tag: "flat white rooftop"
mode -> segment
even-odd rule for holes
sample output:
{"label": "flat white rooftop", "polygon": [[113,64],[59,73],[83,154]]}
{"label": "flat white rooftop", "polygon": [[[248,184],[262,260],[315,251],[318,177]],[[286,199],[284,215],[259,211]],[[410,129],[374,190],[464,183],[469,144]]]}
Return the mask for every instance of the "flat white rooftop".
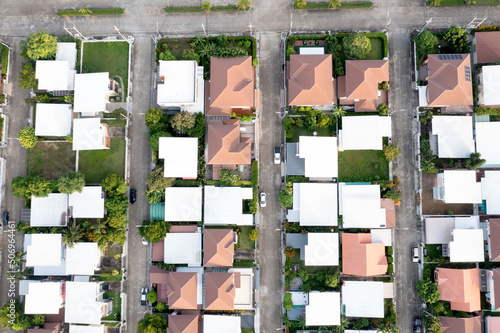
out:
{"label": "flat white rooftop", "polygon": [[305,308],[305,317],[307,326],[315,326],[338,325],[340,324],[340,319],[341,315],[340,310],[340,293],[336,292],[320,292],[314,291],[309,293],[309,304]]}
{"label": "flat white rooftop", "polygon": [[58,314],[63,303],[62,290],[62,282],[44,282],[40,283],[36,282],[30,283],[31,281],[28,284],[28,292],[25,296],[24,309],[24,314]]}
{"label": "flat white rooftop", "polygon": [[168,264],[186,264],[190,267],[197,267],[201,266],[202,249],[201,251],[202,243],[202,235],[200,231],[195,233],[167,233],[164,242],[164,262]]}
{"label": "flat white rooftop", "polygon": [[95,271],[98,267],[100,260],[101,253],[96,242],[81,242],[73,244],[73,247],[66,247],[66,275],[82,275],[91,276],[95,274]]}
{"label": "flat white rooftop", "polygon": [[105,149],[103,126],[101,122],[100,118],[82,118],[78,119],[73,119],[73,150],[94,150]]}
{"label": "flat white rooftop", "polygon": [[93,282],[77,282],[67,281],[66,285],[65,322],[72,324],[93,324],[97,325],[101,324],[101,319],[102,315],[101,310],[101,305],[96,299],[99,287],[97,283]]}
{"label": "flat white rooftop", "polygon": [[481,203],[481,183],[476,181],[476,170],[445,170],[442,174],[438,174],[438,184],[440,180],[440,178],[444,185],[444,203]]}
{"label": "flat white rooftop", "polygon": [[484,246],[483,229],[455,229],[453,232],[453,240],[449,244],[450,258],[450,262],[484,262],[485,255],[484,254]]}
{"label": "flat white rooftop", "polygon": [[185,104],[192,104],[196,102],[196,88],[197,84],[196,79],[196,71],[197,65],[196,61],[188,60],[177,60],[173,61],[159,61],[159,75],[163,80],[164,83],[157,85],[157,103],[164,106],[179,106]]}
{"label": "flat white rooftop", "polygon": [[307,233],[308,243],[305,247],[305,266],[338,266],[339,262],[339,237],[338,233]]}
{"label": "flat white rooftop", "polygon": [[26,266],[30,267],[41,266],[56,266],[60,265],[62,256],[62,238],[61,234],[25,234],[24,249],[26,253]]}
{"label": "flat white rooftop", "polygon": [[41,103],[37,103],[36,109],[35,130],[35,136],[66,136],[71,134],[73,115],[72,106],[69,104]]}
{"label": "flat white rooftop", "polygon": [[101,186],[84,186],[81,193],[75,192],[69,195],[69,205],[72,211],[72,216],[75,218],[104,218],[104,198],[103,191]]}
{"label": "flat white rooftop", "polygon": [[342,293],[342,303],[346,317],[375,318],[384,318],[384,287],[383,282],[375,281],[344,281],[341,291]]}
{"label": "flat white rooftop", "polygon": [[309,226],[337,226],[338,222],[337,207],[337,184],[333,183],[293,183],[293,210],[289,210],[287,219],[291,222],[300,222],[300,225]]}
{"label": "flat white rooftop", "polygon": [[473,133],[473,116],[434,116],[432,119],[432,135],[438,135],[438,156],[441,158],[469,158],[471,153],[475,152]]}
{"label": "flat white rooftop", "polygon": [[391,117],[383,116],[348,116],[342,118],[342,128],[339,133],[339,146],[340,150],[383,150],[383,137],[392,137]]}
{"label": "flat white rooftop", "polygon": [[109,77],[109,73],[88,73],[84,74],[75,74],[74,112],[93,113],[106,111],[106,103],[108,102],[109,86],[110,82]]}
{"label": "flat white rooftop", "polygon": [[211,225],[227,225],[231,224],[242,225],[253,225],[253,215],[249,214],[243,214],[243,200],[249,200],[253,198],[253,191],[251,187],[226,187],[204,186],[204,224]]}
{"label": "flat white rooftop", "polygon": [[500,188],[500,171],[485,171],[485,176],[481,180],[481,198],[486,201],[486,209],[488,215],[500,215],[500,193],[498,189]]}
{"label": "flat white rooftop", "polygon": [[57,91],[74,90],[74,82],[75,74],[74,65],[72,70],[71,65],[68,61],[46,60],[36,60],[35,78],[38,79],[38,90]]}
{"label": "flat white rooftop", "polygon": [[56,226],[66,226],[68,219],[68,194],[55,193],[51,193],[46,197],[36,197],[32,196],[31,201],[31,209],[30,226],[41,226],[45,227]]}
{"label": "flat white rooftop", "polygon": [[500,145],[496,144],[500,141],[500,122],[475,122],[476,144],[477,152],[481,154],[481,158],[487,160],[483,166],[484,167],[500,167]]}
{"label": "flat white rooftop", "polygon": [[300,158],[304,158],[305,162],[305,176],[313,178],[336,178],[338,175],[338,161],[337,138],[333,137],[307,136],[299,136],[298,154]]}
{"label": "flat white rooftop", "polygon": [[238,315],[209,315],[205,314],[203,317],[203,333],[241,333],[241,317]]}
{"label": "flat white rooftop", "polygon": [[165,221],[180,222],[196,222],[202,220],[202,187],[170,187],[165,189]]}
{"label": "flat white rooftop", "polygon": [[500,65],[490,65],[482,67],[480,75],[480,79],[479,104],[487,106],[496,106],[500,105]]}
{"label": "flat white rooftop", "polygon": [[74,42],[58,42],[57,44],[56,61],[67,61],[70,69],[74,70],[75,68],[77,57],[77,52],[76,43]]}
{"label": "flat white rooftop", "polygon": [[77,325],[71,324],[69,328],[69,333],[104,333],[105,326],[103,325],[91,325],[87,326]]}
{"label": "flat white rooftop", "polygon": [[159,140],[159,150],[158,157],[165,160],[164,163],[164,176],[167,177],[196,179],[198,174],[198,138],[178,137],[161,137]]}
{"label": "flat white rooftop", "polygon": [[355,185],[340,183],[339,186],[339,215],[342,215],[343,219],[343,228],[385,228],[386,224],[386,213],[385,209],[381,208],[380,193],[380,185]]}

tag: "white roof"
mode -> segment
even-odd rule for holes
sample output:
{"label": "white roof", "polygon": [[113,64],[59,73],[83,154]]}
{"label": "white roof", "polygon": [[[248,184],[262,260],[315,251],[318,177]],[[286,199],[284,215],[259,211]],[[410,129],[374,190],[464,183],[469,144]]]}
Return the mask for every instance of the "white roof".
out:
{"label": "white roof", "polygon": [[205,314],[203,317],[203,333],[241,333],[241,317],[238,315],[209,315]]}
{"label": "white roof", "polygon": [[66,284],[65,323],[73,324],[77,323],[82,324],[101,324],[101,304],[95,300],[100,288],[96,282],[76,282],[68,281]]}
{"label": "white roof", "polygon": [[56,266],[60,265],[62,254],[62,234],[27,234],[25,238],[26,266],[30,267],[39,266]]}
{"label": "white roof", "polygon": [[168,264],[186,264],[190,267],[196,267],[201,266],[201,252],[202,236],[201,232],[197,232],[193,233],[167,233],[164,242],[164,262]]}
{"label": "white roof", "polygon": [[105,148],[103,128],[100,118],[83,118],[79,119],[74,119],[73,124],[73,150],[96,150]]}
{"label": "white roof", "polygon": [[377,318],[384,318],[384,286],[383,282],[377,281],[344,281],[341,291],[342,293],[342,303],[346,317]]}
{"label": "white roof", "polygon": [[71,130],[73,117],[72,106],[69,104],[41,103],[36,104],[35,136],[65,136],[71,134]]}
{"label": "white roof", "polygon": [[476,181],[476,170],[445,170],[443,178],[444,186],[444,199],[445,203],[481,203],[481,183]]}
{"label": "white roof", "polygon": [[482,81],[480,92],[480,104],[484,104],[486,106],[495,106],[500,105],[500,93],[499,95],[500,87],[500,65],[490,65],[486,66],[483,66],[481,75]]}
{"label": "white roof", "polygon": [[[289,222],[300,222],[300,225],[309,226],[337,226],[338,222],[337,207],[337,184],[333,183],[293,183],[293,210],[289,211],[288,216]],[[297,221],[294,219],[298,216]]]}
{"label": "white roof", "polygon": [[75,70],[70,68],[71,66],[68,61],[42,60],[37,60],[36,63],[35,78],[38,79],[38,90],[58,91],[73,90],[74,88],[74,84]]}
{"label": "white roof", "polygon": [[307,245],[305,245],[305,266],[338,266],[339,260],[339,237],[338,233],[307,233]]}
{"label": "white roof", "polygon": [[496,144],[500,141],[500,122],[476,122],[475,126],[476,128],[476,144],[477,152],[481,154],[481,158],[487,160],[483,166],[483,167],[494,166],[500,166],[500,145]]}
{"label": "white roof", "polygon": [[234,310],[251,310],[254,308],[253,303],[253,299],[254,283],[253,285],[254,277],[254,273],[253,268],[229,268],[228,273],[240,273],[240,287],[235,289],[234,306]]}
{"label": "white roof", "polygon": [[75,74],[74,101],[74,112],[97,112],[106,111],[106,105],[109,92],[109,73],[88,73],[84,74]]}
{"label": "white roof", "polygon": [[158,157],[161,159],[165,159],[164,164],[164,177],[185,178],[196,178],[198,173],[198,138],[178,137],[161,137],[159,140],[159,150]]}
{"label": "white roof", "polygon": [[28,292],[25,296],[24,306],[25,304],[24,314],[58,314],[63,302],[62,291],[62,282],[54,282],[32,283],[28,282]]}
{"label": "white roof", "polygon": [[84,326],[71,324],[69,327],[69,333],[104,333],[104,330],[105,326],[103,325],[94,325]]}
{"label": "white roof", "polygon": [[75,192],[69,195],[69,205],[72,209],[72,216],[75,218],[104,218],[104,198],[102,188],[101,186],[84,186],[81,193]]}
{"label": "white roof", "polygon": [[90,276],[94,274],[99,264],[100,258],[101,253],[96,242],[81,242],[73,244],[73,247],[66,247],[66,275],[86,275]]}
{"label": "white roof", "polygon": [[170,187],[165,189],[165,221],[180,222],[196,222],[202,220],[202,187]]}
{"label": "white roof", "polygon": [[174,61],[159,61],[159,76],[163,78],[163,84],[157,84],[157,103],[164,106],[179,106],[188,103],[195,103],[196,99],[196,73],[197,63],[193,60],[178,60]]}
{"label": "white roof", "polygon": [[342,215],[343,219],[343,228],[385,228],[386,224],[386,213],[385,209],[381,208],[380,195],[380,185],[351,185],[340,183],[339,186],[339,215]]}
{"label": "white roof", "polygon": [[441,158],[469,158],[471,153],[475,153],[475,149],[473,135],[473,118],[470,116],[434,116],[432,119],[432,135],[438,135],[438,156]]}
{"label": "white roof", "polygon": [[392,228],[387,228],[389,229],[372,229],[370,230],[371,236],[371,243],[384,243],[385,246],[392,246]]}
{"label": "white roof", "polygon": [[343,331],[345,332],[343,333],[378,333],[378,331],[376,330],[354,330],[348,329]]}
{"label": "white roof", "polygon": [[32,196],[31,203],[31,209],[30,226],[42,226],[46,227],[53,226],[66,226],[68,219],[68,194],[55,193],[51,193],[46,197],[36,197]]}
{"label": "white roof", "polygon": [[299,54],[304,55],[320,55],[324,54],[324,47],[300,47],[299,50]]}
{"label": "white roof", "polygon": [[498,189],[500,188],[500,171],[485,171],[485,176],[481,180],[481,189],[482,193],[481,196],[483,200],[486,200],[486,207],[488,215],[500,215],[500,194]]}
{"label": "white roof", "polygon": [[338,175],[338,161],[337,138],[333,137],[307,136],[301,136],[299,139],[298,151],[299,157],[305,159],[305,176],[313,178],[336,178]]}
{"label": "white roof", "polygon": [[453,241],[449,242],[450,262],[484,262],[484,246],[483,229],[455,229],[453,232]]}
{"label": "white roof", "polygon": [[315,326],[338,325],[340,324],[340,293],[336,292],[320,292],[314,291],[309,293],[309,304],[305,308],[305,312],[306,326]]}
{"label": "white roof", "polygon": [[425,217],[425,244],[448,244],[452,239],[452,232],[455,228],[455,219],[452,217],[441,217],[437,218],[433,217]]}
{"label": "white roof", "polygon": [[286,292],[292,295],[291,297],[293,305],[305,305],[309,304],[309,293],[305,293],[301,291],[289,291],[291,292]]}
{"label": "white roof", "polygon": [[56,61],[67,61],[70,69],[74,70],[75,68],[77,57],[77,52],[76,43],[72,42],[58,42],[57,44]]}
{"label": "white roof", "polygon": [[392,137],[391,117],[383,116],[350,116],[342,118],[342,128],[339,133],[339,148],[342,150],[383,150],[383,137]]}
{"label": "white roof", "polygon": [[243,199],[253,199],[253,191],[251,187],[241,188],[243,187],[226,187],[204,186],[204,223],[208,225],[227,225],[231,224],[242,225],[253,225],[253,216],[250,214],[242,214],[243,206]]}

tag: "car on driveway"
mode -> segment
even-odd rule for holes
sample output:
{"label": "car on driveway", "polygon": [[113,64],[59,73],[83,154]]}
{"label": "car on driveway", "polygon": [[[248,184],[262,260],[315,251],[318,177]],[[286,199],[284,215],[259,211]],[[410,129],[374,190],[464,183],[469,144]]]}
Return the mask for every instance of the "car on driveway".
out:
{"label": "car on driveway", "polygon": [[147,305],[147,300],[148,288],[142,288],[141,291],[141,305]]}
{"label": "car on driveway", "polygon": [[414,263],[418,263],[419,261],[419,251],[418,246],[414,246],[413,248],[412,246],[412,260]]}
{"label": "car on driveway", "polygon": [[266,207],[266,193],[261,193],[260,196],[260,203],[261,207]]}
{"label": "car on driveway", "polygon": [[9,219],[9,212],[5,211],[4,210],[2,217],[2,221],[4,226],[8,225]]}
{"label": "car on driveway", "polygon": [[417,316],[414,320],[414,327],[413,332],[416,333],[422,333],[422,320],[418,317]]}
{"label": "car on driveway", "polygon": [[130,191],[130,202],[131,204],[135,204],[136,203],[137,195],[136,189],[132,188]]}
{"label": "car on driveway", "polygon": [[281,151],[280,147],[275,147],[274,152],[274,164],[278,164],[277,165],[281,163]]}

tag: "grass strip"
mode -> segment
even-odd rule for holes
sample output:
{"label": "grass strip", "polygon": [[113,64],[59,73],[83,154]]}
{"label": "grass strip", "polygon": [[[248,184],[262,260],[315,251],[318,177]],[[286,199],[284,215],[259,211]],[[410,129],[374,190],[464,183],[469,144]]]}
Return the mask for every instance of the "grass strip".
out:
{"label": "grass strip", "polygon": [[124,9],[122,8],[106,8],[102,9],[88,9],[91,11],[88,13],[83,13],[79,11],[81,10],[58,10],[57,13],[58,16],[85,16],[106,15],[120,15],[124,14]]}
{"label": "grass strip", "polygon": [[[167,7],[165,8],[165,12],[170,13],[179,13],[200,12],[205,12],[202,8],[201,6],[177,6],[173,7]],[[237,6],[233,5],[228,5],[224,6],[213,6],[210,8],[210,12],[214,12],[235,11],[247,11],[248,9],[244,10],[238,9]]]}
{"label": "grass strip", "polygon": [[[342,1],[341,6],[335,8],[335,9],[354,8],[370,8],[373,6],[372,2],[368,1],[363,1],[365,2],[343,2]],[[300,9],[325,9],[334,10],[334,8],[329,7],[329,3],[327,2],[324,2],[320,3],[308,3],[305,7]]]}

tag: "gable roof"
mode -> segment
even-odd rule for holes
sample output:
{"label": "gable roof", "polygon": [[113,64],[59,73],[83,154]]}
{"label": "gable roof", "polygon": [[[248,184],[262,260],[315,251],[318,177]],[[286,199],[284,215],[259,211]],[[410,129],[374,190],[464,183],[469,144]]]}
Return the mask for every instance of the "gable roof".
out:
{"label": "gable roof", "polygon": [[473,106],[473,101],[471,67],[470,54],[448,55],[451,56],[461,56],[462,59],[445,59],[447,55],[442,55],[432,54],[428,56],[428,65],[429,73],[427,89],[427,98],[429,106],[439,106],[458,105]]}
{"label": "gable roof", "polygon": [[310,55],[296,55],[290,55],[288,83],[288,105],[333,105],[335,97],[334,79],[332,73],[332,54]]}
{"label": "gable roof", "polygon": [[482,333],[482,325],[480,316],[465,318],[444,317],[440,316],[439,319],[441,323],[441,333]]}
{"label": "gable roof", "polygon": [[197,274],[188,272],[169,272],[167,284],[167,295],[169,308],[174,309],[197,309]]}
{"label": "gable roof", "polygon": [[344,97],[348,99],[378,99],[378,83],[384,81],[389,81],[389,65],[388,60],[346,60],[345,93]]}
{"label": "gable roof", "polygon": [[489,236],[488,240],[489,244],[489,254],[491,261],[496,262],[500,262],[500,218],[489,218]]}
{"label": "gable roof", "polygon": [[460,269],[436,268],[438,288],[441,294],[439,300],[449,301],[450,303],[451,310],[458,311],[473,312],[481,310],[479,279],[479,269]]}
{"label": "gable roof", "polygon": [[210,99],[210,107],[255,107],[255,102],[254,92],[255,90],[255,68],[252,64],[252,56],[243,56],[245,57],[225,58],[221,58],[211,57]]}
{"label": "gable roof", "polygon": [[500,331],[500,317],[496,317],[488,316],[487,315],[486,320],[487,333],[495,333]]}
{"label": "gable roof", "polygon": [[235,285],[237,274],[231,273],[217,273],[212,272],[208,273],[205,273],[205,310],[234,310],[234,302],[236,286]]}
{"label": "gable roof", "polygon": [[342,254],[343,264],[342,269],[344,274],[347,274],[361,276],[372,276],[384,274],[387,272],[388,264],[385,254],[385,243],[371,243],[371,234],[358,234],[342,233]]}
{"label": "gable roof", "polygon": [[492,31],[490,32],[476,32],[475,37],[477,57],[477,62],[481,63],[500,62],[500,42],[499,44],[500,36],[500,31]]}
{"label": "gable roof", "polygon": [[207,164],[241,164],[248,165],[251,161],[251,146],[249,138],[240,138],[240,119],[223,119],[219,125],[211,124],[207,125],[207,141],[208,145],[207,154]]}
{"label": "gable roof", "polygon": [[204,255],[204,266],[233,266],[234,244],[234,233],[233,229],[205,229],[204,234],[204,241],[203,245]]}
{"label": "gable roof", "polygon": [[168,324],[167,333],[199,333],[199,325],[200,319],[199,315],[168,315]]}
{"label": "gable roof", "polygon": [[499,311],[500,309],[500,268],[496,268],[492,270],[493,288],[493,293],[491,292],[492,290],[490,289],[490,301],[492,309],[492,311]]}

